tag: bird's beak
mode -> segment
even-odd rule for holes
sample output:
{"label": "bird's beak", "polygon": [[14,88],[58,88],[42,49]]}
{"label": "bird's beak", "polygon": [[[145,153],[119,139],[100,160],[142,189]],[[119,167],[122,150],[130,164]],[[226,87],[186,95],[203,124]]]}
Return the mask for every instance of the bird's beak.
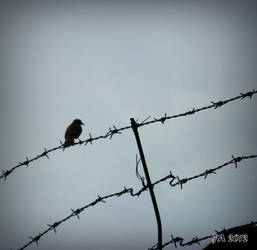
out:
{"label": "bird's beak", "polygon": [[81,121],[81,125],[84,125],[83,121],[82,123]]}

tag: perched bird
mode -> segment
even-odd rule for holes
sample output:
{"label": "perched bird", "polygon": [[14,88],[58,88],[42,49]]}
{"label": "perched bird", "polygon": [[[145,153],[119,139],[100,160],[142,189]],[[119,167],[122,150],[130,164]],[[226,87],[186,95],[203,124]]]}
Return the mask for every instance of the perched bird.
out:
{"label": "perched bird", "polygon": [[82,129],[81,125],[85,125],[84,124],[80,119],[75,119],[68,127],[66,130],[65,135],[65,141],[63,145],[65,147],[66,147],[70,146],[74,144],[74,139],[77,139],[80,135],[82,131]]}

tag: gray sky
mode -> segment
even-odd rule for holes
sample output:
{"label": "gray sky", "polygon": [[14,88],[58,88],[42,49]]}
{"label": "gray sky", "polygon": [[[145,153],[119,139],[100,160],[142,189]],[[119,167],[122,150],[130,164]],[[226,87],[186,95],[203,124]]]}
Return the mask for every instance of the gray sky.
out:
{"label": "gray sky", "polygon": [[[1,54],[0,65],[1,121],[0,125],[2,141],[1,152],[1,169],[9,169],[19,162],[42,153],[44,146],[48,149],[57,146],[63,138],[65,130],[74,118],[80,118],[86,125],[80,139],[87,139],[90,132],[93,136],[105,134],[111,124],[120,127],[129,125],[131,117],[142,120],[148,116],[161,117],[166,112],[170,115],[187,111],[195,107],[209,105],[211,101],[217,101],[229,98],[256,88],[257,72],[256,4],[252,1],[159,1],[55,1],[0,1],[0,48]],[[135,174],[135,156],[138,151],[132,130],[127,130],[122,135],[114,136],[112,140],[99,140],[92,145],[71,147],[64,151],[57,151],[49,155],[50,159],[43,158],[17,170],[0,184],[0,249],[20,248],[33,236],[45,230],[48,225],[69,215],[71,211],[95,200],[98,194],[104,195],[122,190],[124,186],[139,189],[141,184]],[[256,136],[256,97],[228,104],[219,109],[204,111],[193,116],[174,119],[162,124],[149,125],[139,130],[150,173],[153,181],[169,174],[169,170],[181,177],[188,177],[217,166],[230,160],[232,156],[256,154],[257,143]],[[181,191],[179,186],[171,188],[167,182],[156,186],[155,191],[162,219],[164,241],[170,240],[170,234],[184,237],[187,242],[197,235],[201,237],[222,229],[247,223],[257,218],[256,201],[256,159],[241,161],[237,170],[232,165],[205,179],[198,179],[187,183]],[[118,249],[125,250],[146,249],[157,242],[156,222],[149,194],[145,192],[138,199],[127,195],[109,200],[83,212],[78,220],[74,217],[57,228],[57,234],[49,233],[41,239],[38,246],[32,245],[28,249],[48,250],[71,249]],[[204,246],[206,242],[200,246],[196,245],[190,248],[198,249]]]}

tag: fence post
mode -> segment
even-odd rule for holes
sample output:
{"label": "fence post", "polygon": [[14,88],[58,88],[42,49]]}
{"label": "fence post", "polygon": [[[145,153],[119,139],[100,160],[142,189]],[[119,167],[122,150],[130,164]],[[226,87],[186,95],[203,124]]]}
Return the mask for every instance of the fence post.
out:
{"label": "fence post", "polygon": [[130,119],[131,123],[131,127],[135,135],[136,140],[140,155],[145,175],[147,181],[147,185],[149,189],[153,205],[156,217],[158,230],[158,243],[157,248],[160,250],[162,250],[162,229],[161,220],[159,212],[157,203],[153,189],[153,185],[152,185],[146,162],[139,135],[138,130],[139,124],[137,124],[135,120],[132,118]]}

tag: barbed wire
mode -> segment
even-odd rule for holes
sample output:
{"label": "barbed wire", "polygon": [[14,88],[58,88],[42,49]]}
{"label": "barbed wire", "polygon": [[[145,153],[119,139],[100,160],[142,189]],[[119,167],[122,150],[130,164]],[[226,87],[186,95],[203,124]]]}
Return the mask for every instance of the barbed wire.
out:
{"label": "barbed wire", "polygon": [[[216,235],[225,234],[229,233],[232,230],[236,229],[238,230],[248,228],[249,226],[253,226],[257,225],[257,221],[251,221],[250,223],[239,226],[228,228],[230,229],[224,229],[220,231],[215,231],[216,234],[213,234],[209,235],[199,238],[196,236],[192,238],[193,239],[189,241],[184,243],[184,238],[182,237],[174,237],[171,233],[171,240],[167,242],[162,245],[163,248],[173,243],[176,248],[177,248],[177,244],[184,247],[185,246],[190,246],[193,244],[199,244],[200,246],[200,242],[207,239],[212,238]],[[156,243],[154,246],[148,249],[149,250],[157,250],[157,248]]]}
{"label": "barbed wire", "polygon": [[[76,210],[71,209],[72,213],[66,217],[62,219],[51,224],[47,224],[48,228],[44,231],[33,237],[29,237],[31,240],[22,247],[16,250],[22,250],[34,243],[38,244],[38,243],[42,236],[53,230],[56,234],[56,228],[61,224],[75,216],[80,220],[79,214],[88,208],[96,205],[101,202],[105,203],[108,198],[115,197],[119,197],[125,194],[129,194],[133,197],[137,196],[138,197],[145,191],[149,188],[144,182],[144,180],[139,174],[139,178],[142,182],[143,187],[139,191],[135,192],[133,188],[127,188],[124,186],[123,190],[107,195],[103,196],[97,195],[97,198],[92,202],[80,208],[74,209]],[[180,179],[178,176],[174,176],[170,171],[170,174],[152,183],[153,187],[166,180],[171,179],[170,184],[173,187],[177,185],[181,185],[181,189],[183,184],[184,184],[188,181],[204,176],[204,179],[206,179],[207,175],[226,166],[230,164],[234,164],[236,168],[239,167],[237,163],[243,160],[253,158],[257,158],[257,155],[252,155],[237,157],[232,156],[232,160],[229,161],[215,168],[207,170],[197,175],[187,178]],[[136,155],[136,174],[138,174],[138,165],[140,161]],[[175,183],[173,183],[174,180],[179,180]],[[174,242],[177,243],[177,241]]]}
{"label": "barbed wire", "polygon": [[175,118],[194,114],[201,111],[213,108],[216,109],[228,103],[236,100],[239,99],[243,100],[244,98],[248,97],[251,99],[253,95],[257,93],[257,92],[255,89],[244,94],[242,93],[239,95],[235,97],[222,101],[215,102],[211,101],[212,105],[201,107],[203,108],[198,108],[196,109],[194,108],[191,110],[180,114],[169,116],[168,117],[166,112],[163,117],[156,119],[155,117],[153,120],[139,124],[139,127],[142,126],[148,125],[157,122],[161,122],[163,125],[166,120],[167,120]]}
{"label": "barbed wire", "polygon": [[[225,166],[233,164],[237,169],[238,165],[238,161],[239,162],[244,159],[257,158],[257,155],[252,155],[246,156],[234,157],[232,154],[232,160],[229,161],[215,168],[207,169],[203,172],[194,176],[186,178],[184,178],[180,179],[177,175],[176,177],[172,176],[172,179],[169,184],[173,187],[177,185],[180,185],[182,190],[183,186],[183,184],[187,183],[187,182],[197,178],[199,178],[203,176],[205,180],[209,174],[216,174],[215,170],[216,171],[220,169],[225,167]],[[173,183],[175,179],[178,182]],[[167,175],[170,176],[172,175]]]}
{"label": "barbed wire", "polygon": [[[212,104],[210,105],[195,109],[190,110],[180,114],[168,116],[166,112],[163,117],[159,118],[154,118],[150,121],[146,122],[150,117],[150,116],[138,124],[138,127],[145,126],[154,123],[160,122],[163,124],[167,120],[179,117],[191,115],[201,111],[213,108],[216,109],[230,102],[234,101],[238,99],[242,100],[247,97],[251,98],[257,93],[256,89],[245,93],[241,93],[237,96],[226,100],[215,102],[211,101]],[[7,178],[13,171],[22,166],[26,166],[28,167],[30,163],[39,159],[45,157],[49,160],[49,156],[48,154],[54,151],[61,149],[65,149],[63,145],[62,141],[60,141],[60,145],[51,149],[44,148],[44,151],[40,154],[30,159],[27,156],[25,161],[21,162],[15,166],[8,170],[2,170],[2,175],[0,175],[0,179],[6,180]],[[107,138],[111,139],[116,134],[121,134],[123,130],[131,129],[131,125],[119,128],[114,125],[108,129],[108,131],[105,135],[101,135],[96,137],[92,137],[91,133],[89,133],[89,138],[85,140],[79,140],[79,142],[75,142],[74,145],[83,145],[81,144],[87,145],[88,143],[92,144],[94,141]]]}

